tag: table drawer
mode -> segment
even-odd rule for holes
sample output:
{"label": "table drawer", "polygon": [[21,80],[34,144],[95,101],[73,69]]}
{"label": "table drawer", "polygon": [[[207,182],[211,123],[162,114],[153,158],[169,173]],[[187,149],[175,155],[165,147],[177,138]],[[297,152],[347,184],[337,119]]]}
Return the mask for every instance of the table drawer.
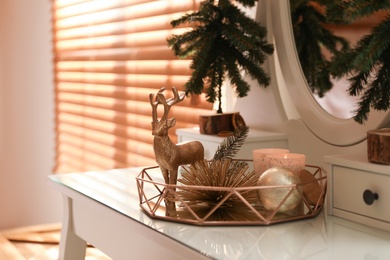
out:
{"label": "table drawer", "polygon": [[[341,210],[346,211],[363,216],[387,222],[390,222],[390,176],[361,170],[338,166],[333,166],[333,207]],[[367,189],[378,195],[378,199],[374,201],[371,205],[366,204],[363,198],[363,194]]]}

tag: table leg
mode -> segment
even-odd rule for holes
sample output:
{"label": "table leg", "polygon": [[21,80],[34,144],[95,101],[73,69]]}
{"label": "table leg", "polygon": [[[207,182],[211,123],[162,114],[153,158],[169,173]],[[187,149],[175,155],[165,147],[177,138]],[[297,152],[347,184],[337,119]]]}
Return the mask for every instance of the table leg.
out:
{"label": "table leg", "polygon": [[63,197],[64,205],[63,220],[61,234],[59,256],[59,260],[78,260],[85,259],[86,252],[87,242],[75,234],[74,226],[73,221],[73,214],[72,199],[64,195]]}

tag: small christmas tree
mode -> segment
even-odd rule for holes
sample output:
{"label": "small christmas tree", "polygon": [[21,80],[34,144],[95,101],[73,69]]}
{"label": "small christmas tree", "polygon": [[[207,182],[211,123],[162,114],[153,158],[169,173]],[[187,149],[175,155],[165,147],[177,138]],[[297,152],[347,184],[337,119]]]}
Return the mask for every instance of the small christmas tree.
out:
{"label": "small christmas tree", "polygon": [[390,1],[364,0],[339,0],[325,2],[327,10],[327,20],[337,23],[350,23],[360,18],[369,16],[380,10],[387,12],[385,19],[373,28],[369,34],[365,36],[350,50],[344,50],[333,57],[331,61],[330,72],[336,77],[341,77],[345,75],[349,77],[350,86],[348,90],[350,95],[355,96],[361,95],[354,119],[357,122],[362,123],[367,120],[371,108],[380,111],[387,111],[390,107],[390,39],[389,35],[390,31]]}
{"label": "small christmas tree", "polygon": [[262,26],[254,20],[247,16],[233,2],[239,3],[246,7],[253,7],[258,0],[207,0],[202,2],[198,11],[185,15],[178,19],[171,22],[172,26],[176,27],[182,24],[189,24],[193,26],[192,30],[181,35],[174,35],[168,39],[168,44],[173,50],[176,56],[192,58],[191,68],[193,71],[189,81],[185,84],[186,94],[202,94],[205,84],[209,85],[206,92],[207,100],[212,103],[219,101],[218,113],[222,113],[221,99],[222,95],[221,87],[226,77],[230,79],[231,86],[235,88],[238,97],[245,97],[250,88],[249,84],[242,79],[241,70],[245,71],[262,86],[266,87],[270,82],[270,78],[261,66],[265,62],[266,56],[273,53],[273,45],[268,43],[265,38],[267,33],[266,28]]}

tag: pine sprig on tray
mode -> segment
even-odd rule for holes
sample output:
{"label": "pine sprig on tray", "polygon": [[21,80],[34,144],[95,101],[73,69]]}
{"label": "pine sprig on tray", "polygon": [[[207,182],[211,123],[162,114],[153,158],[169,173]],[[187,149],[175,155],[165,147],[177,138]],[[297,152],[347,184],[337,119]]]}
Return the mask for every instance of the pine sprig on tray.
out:
{"label": "pine sprig on tray", "polygon": [[213,160],[219,160],[223,158],[230,158],[234,157],[244,143],[246,139],[249,132],[249,127],[245,126],[241,127],[239,127],[235,129],[232,136],[230,136],[223,140],[223,141],[218,148],[213,158]]}

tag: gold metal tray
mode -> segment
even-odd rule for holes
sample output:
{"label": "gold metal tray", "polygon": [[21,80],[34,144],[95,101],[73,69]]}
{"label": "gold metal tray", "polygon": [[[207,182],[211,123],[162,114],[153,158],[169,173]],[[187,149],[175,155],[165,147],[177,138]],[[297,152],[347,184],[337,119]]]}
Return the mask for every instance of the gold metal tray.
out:
{"label": "gold metal tray", "polygon": [[[176,185],[165,184],[160,170],[158,166],[144,168],[136,178],[140,205],[141,209],[151,218],[202,226],[237,225],[268,225],[316,217],[322,209],[324,205],[327,187],[327,178],[326,173],[322,168],[310,165],[306,165],[306,170],[311,173],[314,178],[310,178],[311,181],[289,185],[267,186],[233,187],[197,186],[192,186],[180,184]],[[302,202],[299,207],[288,212],[279,213],[277,206],[275,210],[268,210],[262,206],[260,200],[252,200],[257,195],[251,196],[248,200],[248,193],[256,194],[259,189],[284,189],[288,190],[286,197],[279,202],[281,206],[292,193],[292,191],[297,190],[301,196]],[[187,192],[196,193],[219,192],[220,196],[219,202],[201,201],[191,201],[181,195]],[[314,198],[305,190],[305,187],[313,187],[313,183],[317,189]],[[175,209],[171,210],[167,210],[165,203],[166,200],[175,201]]]}

